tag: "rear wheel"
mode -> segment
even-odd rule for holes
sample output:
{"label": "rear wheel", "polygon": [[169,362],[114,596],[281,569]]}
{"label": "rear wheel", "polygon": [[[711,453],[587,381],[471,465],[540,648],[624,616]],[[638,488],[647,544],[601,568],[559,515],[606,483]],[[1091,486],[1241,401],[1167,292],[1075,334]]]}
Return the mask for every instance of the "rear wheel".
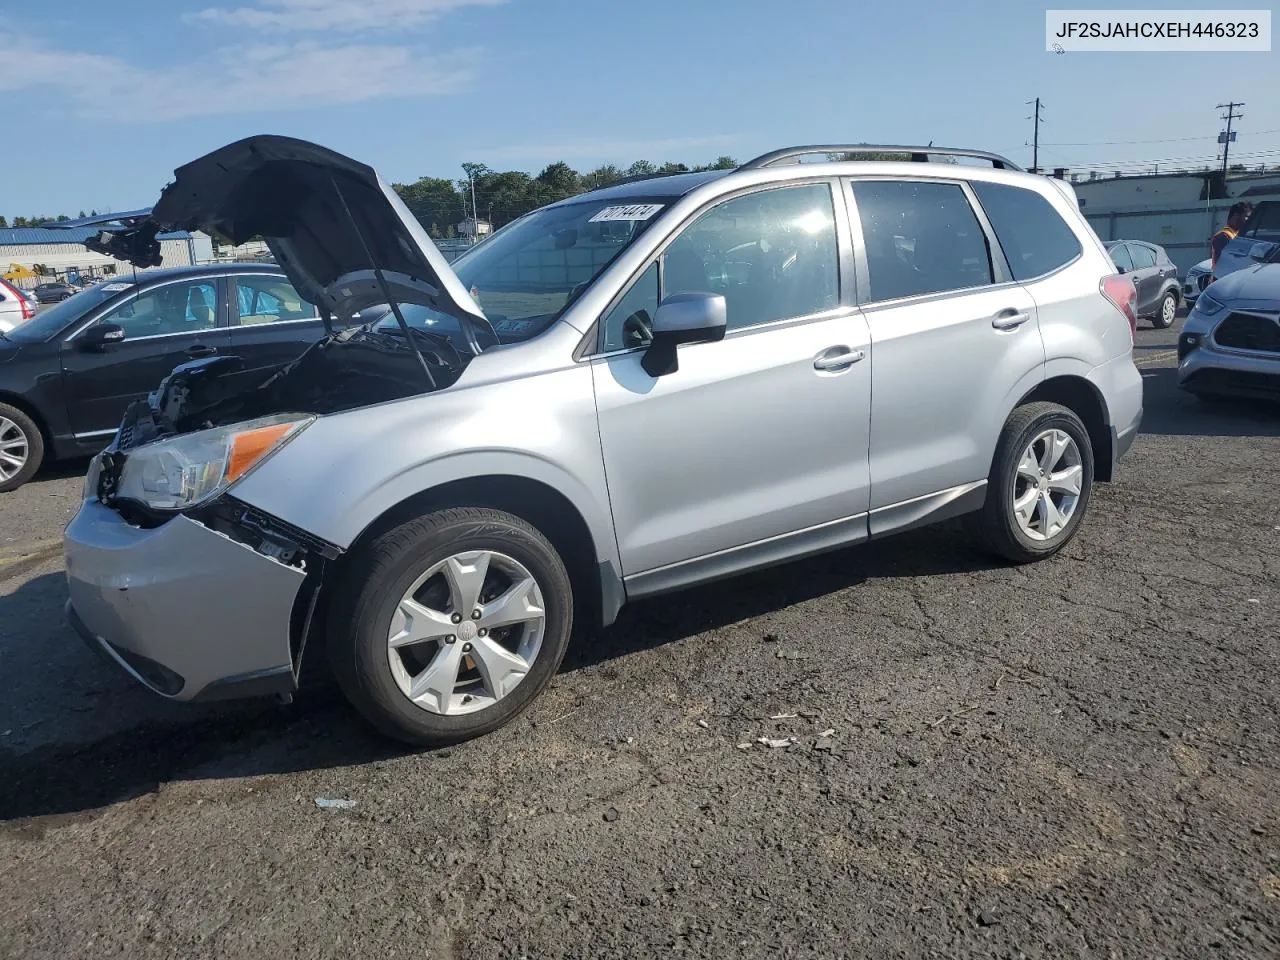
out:
{"label": "rear wheel", "polygon": [[1052,556],[1064,547],[1077,533],[1089,503],[1094,470],[1092,451],[1086,428],[1072,411],[1055,403],[1035,402],[1014,409],[1001,433],[988,481],[987,497],[983,509],[975,518],[983,543],[996,554],[1016,563],[1026,563]]}
{"label": "rear wheel", "polygon": [[1176,318],[1177,306],[1177,297],[1171,290],[1163,296],[1158,310],[1153,319],[1154,328],[1163,329],[1170,327]]}
{"label": "rear wheel", "polygon": [[44,458],[43,437],[37,425],[22,411],[9,405],[0,403],[0,492],[10,491],[25,484],[38,470]]}
{"label": "rear wheel", "polygon": [[349,576],[335,597],[328,635],[330,660],[337,682],[353,705],[384,734],[415,745],[438,746],[464,741],[499,728],[525,709],[551,681],[567,649],[572,625],[573,596],[569,576],[561,559],[543,535],[520,518],[492,509],[454,508],[436,512],[388,531],[352,560]]}

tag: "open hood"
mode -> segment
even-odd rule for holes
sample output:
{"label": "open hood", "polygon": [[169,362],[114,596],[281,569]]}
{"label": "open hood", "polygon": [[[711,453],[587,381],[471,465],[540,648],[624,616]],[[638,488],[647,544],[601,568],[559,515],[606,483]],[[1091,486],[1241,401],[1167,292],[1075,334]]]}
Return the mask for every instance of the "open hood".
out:
{"label": "open hood", "polygon": [[485,323],[484,314],[398,195],[368,166],[313,143],[281,136],[259,135],[229,144],[179,168],[148,216],[123,230],[94,237],[104,252],[144,267],[158,262],[157,232],[195,229],[237,244],[260,236],[301,295],[333,315],[347,320],[361,309],[388,301],[421,304],[462,320]]}

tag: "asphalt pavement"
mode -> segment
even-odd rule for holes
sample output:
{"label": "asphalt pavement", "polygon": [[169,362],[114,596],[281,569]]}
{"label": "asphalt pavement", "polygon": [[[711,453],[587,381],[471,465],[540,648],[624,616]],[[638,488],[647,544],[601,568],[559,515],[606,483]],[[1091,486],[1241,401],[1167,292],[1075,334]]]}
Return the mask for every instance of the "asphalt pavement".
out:
{"label": "asphalt pavement", "polygon": [[55,540],[77,504],[83,463],[59,469],[0,501],[0,956],[592,957],[1280,957],[1280,512],[1280,413],[1248,404],[1208,408],[1174,389],[1175,330],[1140,331],[1136,355],[1147,385],[1144,428],[1116,483],[1098,488],[1084,530],[1057,559],[1017,569],[990,561],[951,524],[633,606],[615,627],[579,645],[548,693],[508,729],[448,751],[404,753],[373,736],[329,689],[285,707],[259,703],[193,708],[166,704],[103,665],[61,623],[64,584]]}

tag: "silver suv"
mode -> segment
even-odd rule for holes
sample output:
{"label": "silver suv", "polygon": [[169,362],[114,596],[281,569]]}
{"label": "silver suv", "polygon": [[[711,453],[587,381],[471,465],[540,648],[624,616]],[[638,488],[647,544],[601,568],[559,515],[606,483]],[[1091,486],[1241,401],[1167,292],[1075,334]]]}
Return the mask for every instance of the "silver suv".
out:
{"label": "silver suv", "polygon": [[[151,263],[157,230],[202,229],[238,243],[261,234],[299,292],[318,307],[329,332],[301,355],[246,383],[237,357],[207,357],[178,367],[145,401],[136,402],[87,477],[83,505],[65,533],[71,621],[86,640],[151,689],[178,701],[295,691],[305,650],[323,649],[341,687],[362,714],[388,735],[428,746],[473,738],[511,721],[553,678],[575,626],[610,625],[624,602],[966,514],[991,550],[1017,563],[1053,556],[1080,530],[1095,480],[1110,480],[1139,427],[1143,385],[1133,363],[1134,285],[1117,272],[1064,182],[1024,173],[997,155],[933,148],[818,146],[775,151],[729,171],[643,179],[572,197],[515,220],[449,266],[393,191],[369,167],[301,140],[256,136],[183,166],[141,226],[101,239],[117,257]],[[902,163],[850,160],[869,149],[904,152]]]}

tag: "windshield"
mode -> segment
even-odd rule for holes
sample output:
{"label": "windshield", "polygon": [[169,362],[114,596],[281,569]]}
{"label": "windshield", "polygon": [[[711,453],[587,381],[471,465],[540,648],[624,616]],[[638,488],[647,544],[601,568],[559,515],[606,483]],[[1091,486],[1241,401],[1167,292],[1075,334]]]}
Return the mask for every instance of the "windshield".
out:
{"label": "windshield", "polygon": [[[599,199],[543,208],[510,223],[468,251],[451,265],[484,312],[501,344],[525,341],[546,330],[578,295],[655,220],[671,197],[630,198],[628,203]],[[456,338],[462,333],[457,320],[427,308],[403,304],[402,310],[409,325]],[[373,327],[381,332],[396,329],[395,317],[384,307],[361,311],[362,318],[380,314]],[[493,337],[486,331],[479,332],[480,346],[493,346]]]}
{"label": "windshield", "polygon": [[57,334],[65,327],[101,304],[133,286],[129,282],[113,281],[91,286],[58,303],[43,308],[31,319],[17,327],[8,334],[9,339],[19,342],[42,342]]}

